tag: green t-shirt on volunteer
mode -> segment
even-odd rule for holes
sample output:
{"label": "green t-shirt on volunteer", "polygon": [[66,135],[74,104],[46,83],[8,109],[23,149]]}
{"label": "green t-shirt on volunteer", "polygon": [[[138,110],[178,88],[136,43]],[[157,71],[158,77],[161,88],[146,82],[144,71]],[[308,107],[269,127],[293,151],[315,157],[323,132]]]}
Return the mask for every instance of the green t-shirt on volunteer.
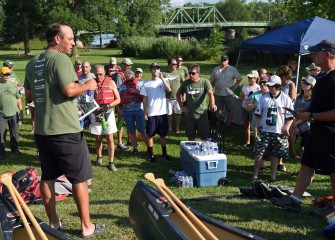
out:
{"label": "green t-shirt on volunteer", "polygon": [[40,54],[29,61],[26,67],[25,81],[24,85],[26,89],[30,89],[33,95],[35,106],[35,134],[44,135],[53,135],[73,133],[77,133],[81,131],[78,114],[77,100],[76,97],[66,97],[62,90],[64,87],[73,82],[77,81],[77,77],[70,59],[66,54],[60,53],[53,51],[47,51]]}
{"label": "green t-shirt on volunteer", "polygon": [[[178,90],[181,84],[184,80],[184,78],[183,74],[179,71],[176,70],[170,73],[168,72],[164,72],[163,75],[164,78],[170,78],[169,80],[170,84],[171,92],[167,93],[166,96],[168,98],[172,100],[176,100],[176,93]],[[175,79],[170,79],[173,78]]]}
{"label": "green t-shirt on volunteer", "polygon": [[15,83],[9,80],[10,81],[4,82],[6,83],[0,82],[0,115],[4,117],[10,117],[15,115],[18,111],[17,99],[22,97],[21,96]]}
{"label": "green t-shirt on volunteer", "polygon": [[178,72],[182,73],[182,75],[186,78],[190,77],[189,76],[189,72],[187,67],[183,66],[182,65],[180,69],[176,69],[176,71],[180,71]]}
{"label": "green t-shirt on volunteer", "polygon": [[209,81],[205,79],[201,78],[200,79],[197,83],[193,82],[189,79],[184,81],[180,87],[179,89],[179,93],[182,94],[186,94],[186,106],[189,110],[189,114],[196,118],[198,118],[203,114],[207,112],[208,108],[208,100],[207,102],[208,91],[212,90],[212,87]]}

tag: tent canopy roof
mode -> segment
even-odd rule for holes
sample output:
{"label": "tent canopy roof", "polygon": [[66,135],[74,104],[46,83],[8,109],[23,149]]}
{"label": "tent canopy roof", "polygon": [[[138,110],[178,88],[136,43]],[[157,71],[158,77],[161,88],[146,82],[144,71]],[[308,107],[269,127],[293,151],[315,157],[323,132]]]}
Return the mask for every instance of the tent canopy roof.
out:
{"label": "tent canopy roof", "polygon": [[272,31],[251,39],[243,41],[241,47],[242,50],[253,51],[259,51],[280,53],[299,54],[309,54],[308,47],[315,45],[322,40],[327,39],[335,39],[335,22],[321,18],[316,16]]}

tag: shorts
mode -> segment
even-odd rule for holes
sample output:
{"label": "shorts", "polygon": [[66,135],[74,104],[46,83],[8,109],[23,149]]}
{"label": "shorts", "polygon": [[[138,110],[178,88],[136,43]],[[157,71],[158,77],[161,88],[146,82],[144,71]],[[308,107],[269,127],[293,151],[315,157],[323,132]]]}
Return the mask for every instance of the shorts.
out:
{"label": "shorts", "polygon": [[249,112],[245,109],[246,108],[241,107],[241,120],[243,121],[247,121],[252,122],[254,114],[254,112],[253,111]]}
{"label": "shorts", "polygon": [[305,145],[305,147],[301,162],[301,164],[309,167],[315,169],[315,173],[328,175],[335,172],[335,139],[323,139],[310,135]]}
{"label": "shorts", "polygon": [[256,157],[260,156],[264,156],[266,154],[280,158],[287,158],[289,155],[289,149],[288,138],[284,135],[282,134],[259,131],[261,141],[256,141],[255,144],[254,148],[254,152],[256,155]]}
{"label": "shorts", "polygon": [[198,133],[199,137],[203,140],[207,140],[209,135],[209,130],[208,113],[204,113],[206,114],[203,114],[198,118],[197,119],[192,116],[185,114],[185,132],[187,137],[190,138],[194,139],[196,136],[196,132]]}
{"label": "shorts", "polygon": [[180,108],[178,103],[177,100],[175,100],[167,99],[168,111],[168,115],[172,115],[173,113],[177,114],[181,114],[182,112],[181,108]]}
{"label": "shorts", "polygon": [[146,131],[147,135],[151,138],[152,137],[157,133],[160,137],[164,137],[167,136],[168,130],[168,121],[167,114],[163,114],[165,115],[154,116],[148,117],[147,125],[146,127]]}
{"label": "shorts", "polygon": [[42,177],[40,178],[44,181],[49,181],[57,179],[60,176],[64,174],[71,183],[74,184],[85,182],[87,180],[92,178],[92,171],[88,148],[83,132],[75,133],[56,135],[50,135],[48,136],[35,134],[35,141],[39,151],[39,155],[41,163]]}
{"label": "shorts", "polygon": [[123,114],[124,119],[126,123],[126,127],[128,132],[135,132],[136,128],[138,131],[142,131],[145,129],[144,112],[141,108],[140,110],[134,111],[124,111]]}
{"label": "shorts", "polygon": [[111,109],[113,110],[105,114],[107,129],[105,130],[102,129],[102,125],[100,121],[97,121],[96,116],[93,114],[90,115],[91,124],[90,125],[89,129],[91,134],[96,135],[102,135],[107,134],[107,135],[116,133],[117,131],[116,121],[115,119],[114,108]]}
{"label": "shorts", "polygon": [[215,99],[215,103],[219,111],[224,109],[224,106],[228,112],[234,111],[233,110],[234,99],[232,95],[224,96],[219,96],[214,94]]}

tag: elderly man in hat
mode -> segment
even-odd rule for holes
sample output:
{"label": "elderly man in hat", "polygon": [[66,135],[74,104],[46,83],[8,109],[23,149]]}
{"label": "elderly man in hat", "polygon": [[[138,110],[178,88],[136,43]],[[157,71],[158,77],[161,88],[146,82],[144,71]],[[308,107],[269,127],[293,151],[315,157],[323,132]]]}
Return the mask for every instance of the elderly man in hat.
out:
{"label": "elderly man in hat", "polygon": [[117,64],[117,59],[115,57],[111,57],[109,63],[110,64],[105,67],[106,75],[112,77],[118,72],[121,71],[121,67],[118,65]]}
{"label": "elderly man in hat", "polygon": [[[234,101],[233,99],[234,91],[239,85],[242,80],[241,74],[233,66],[229,65],[229,59],[227,55],[222,55],[220,65],[214,68],[211,75],[210,80],[213,87],[215,87],[214,95],[215,97],[215,102],[219,110],[223,110],[224,105],[227,112],[227,126],[231,128],[231,124],[233,117],[233,107]],[[234,83],[235,78],[236,82]]]}
{"label": "elderly man in hat", "polygon": [[[324,73],[318,79],[313,89],[313,95],[309,110],[301,113],[297,113],[297,119],[304,121],[310,121],[310,135],[305,147],[301,162],[301,166],[293,194],[288,197],[280,198],[272,198],[271,202],[280,207],[297,212],[301,211],[301,199],[304,192],[313,180],[314,173],[329,175],[331,181],[332,203],[323,208],[313,210],[313,214],[318,216],[335,218],[335,214],[335,135],[335,69],[335,40],[323,40],[314,46],[307,48],[312,54],[312,58],[314,63],[321,68]],[[334,223],[335,219],[330,220]]]}
{"label": "elderly man in hat", "polygon": [[315,63],[311,63],[308,67],[306,67],[307,72],[308,70],[309,75],[314,76],[312,77],[317,78],[320,73],[321,73],[321,69],[320,67],[315,65]]}
{"label": "elderly man in hat", "polygon": [[10,138],[11,142],[10,145],[12,153],[18,155],[22,153],[18,150],[19,146],[19,131],[17,119],[18,106],[18,102],[21,101],[21,95],[15,83],[10,81],[10,77],[11,73],[9,67],[2,67],[0,70],[0,159],[3,159],[5,154],[5,143],[7,126],[9,126],[10,134]]}

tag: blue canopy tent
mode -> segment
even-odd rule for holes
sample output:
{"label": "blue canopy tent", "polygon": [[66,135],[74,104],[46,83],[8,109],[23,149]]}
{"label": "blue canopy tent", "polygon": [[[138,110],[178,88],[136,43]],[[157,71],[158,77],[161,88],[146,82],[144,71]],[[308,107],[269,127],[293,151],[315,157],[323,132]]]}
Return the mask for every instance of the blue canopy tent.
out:
{"label": "blue canopy tent", "polygon": [[248,40],[243,41],[241,47],[238,58],[237,63],[238,64],[241,52],[242,51],[257,51],[278,53],[299,54],[298,61],[298,68],[296,82],[296,86],[298,83],[299,72],[301,55],[310,54],[308,47],[318,44],[321,40],[328,39],[335,39],[335,22],[328,20],[316,16],[284,27],[283,27]]}

